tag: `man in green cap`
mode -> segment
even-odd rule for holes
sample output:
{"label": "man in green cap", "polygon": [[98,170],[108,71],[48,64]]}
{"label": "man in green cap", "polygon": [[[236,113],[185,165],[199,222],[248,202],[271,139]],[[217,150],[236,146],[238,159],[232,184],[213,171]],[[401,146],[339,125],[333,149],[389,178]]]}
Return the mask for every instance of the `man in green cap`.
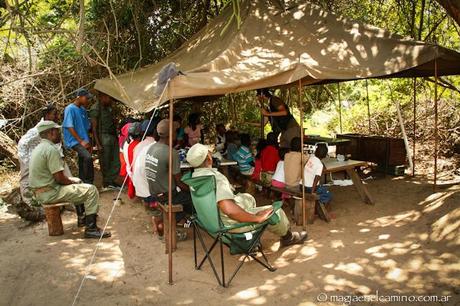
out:
{"label": "man in green cap", "polygon": [[90,184],[80,183],[80,179],[68,177],[64,174],[64,163],[59,151],[54,144],[61,142],[61,127],[52,121],[45,120],[37,124],[36,128],[39,134],[42,139],[39,145],[33,151],[30,159],[29,170],[30,185],[38,202],[43,205],[65,202],[70,202],[75,204],[84,203],[85,211],[86,215],[85,220],[86,225],[84,238],[99,238],[103,234],[103,238],[112,236],[109,232],[103,233],[97,226],[96,221],[97,213],[99,209],[98,199],[99,195],[95,186]]}
{"label": "man in green cap", "polygon": [[105,93],[99,92],[98,97],[98,102],[94,103],[89,112],[94,140],[97,146],[99,158],[103,179],[103,187],[108,188],[116,188],[120,186],[116,182],[120,170],[119,151],[119,147],[117,135],[116,124],[111,107],[112,103],[112,98]]}
{"label": "man in green cap", "polygon": [[[217,205],[220,210],[221,221],[226,225],[232,225],[236,223],[248,222],[255,223],[262,223],[270,216],[274,208],[270,205],[260,207],[256,207],[256,200],[251,194],[243,193],[234,194],[233,189],[227,178],[216,169],[212,167],[212,155],[209,147],[198,143],[192,146],[188,152],[186,158],[188,163],[194,168],[193,177],[206,176],[214,176],[216,180],[216,195]],[[307,237],[306,232],[292,232],[290,228],[290,223],[284,211],[281,209],[276,212],[280,221],[276,224],[268,226],[268,230],[274,234],[280,237],[280,246],[284,247],[296,244],[303,244]],[[243,232],[248,228],[242,228]]]}

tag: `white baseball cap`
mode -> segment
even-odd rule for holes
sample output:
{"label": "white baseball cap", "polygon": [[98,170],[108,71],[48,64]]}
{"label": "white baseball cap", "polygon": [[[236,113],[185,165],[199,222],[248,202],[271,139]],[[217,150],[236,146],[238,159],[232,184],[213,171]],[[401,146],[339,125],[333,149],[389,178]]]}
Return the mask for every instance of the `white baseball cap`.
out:
{"label": "white baseball cap", "polygon": [[193,167],[196,168],[203,164],[209,152],[212,152],[212,147],[210,146],[198,143],[194,145],[193,145],[189,150],[186,157],[187,162]]}

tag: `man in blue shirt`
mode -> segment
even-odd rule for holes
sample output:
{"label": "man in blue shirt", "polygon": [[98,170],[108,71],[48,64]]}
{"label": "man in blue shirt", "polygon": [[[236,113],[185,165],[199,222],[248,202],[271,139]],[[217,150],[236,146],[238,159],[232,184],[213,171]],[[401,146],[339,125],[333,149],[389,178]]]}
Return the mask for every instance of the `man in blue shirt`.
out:
{"label": "man in blue shirt", "polygon": [[92,157],[92,145],[88,134],[90,127],[90,122],[87,113],[86,108],[93,95],[83,88],[77,90],[74,102],[66,107],[64,111],[63,129],[64,143],[66,148],[72,149],[78,153],[79,178],[85,183],[92,184],[94,179],[94,171]]}

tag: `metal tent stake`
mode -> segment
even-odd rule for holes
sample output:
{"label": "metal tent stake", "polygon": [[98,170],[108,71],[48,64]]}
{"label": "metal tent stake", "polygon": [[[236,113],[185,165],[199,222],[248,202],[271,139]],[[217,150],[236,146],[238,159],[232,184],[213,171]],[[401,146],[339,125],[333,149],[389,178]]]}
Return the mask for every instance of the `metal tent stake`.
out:
{"label": "metal tent stake", "polygon": [[301,141],[301,168],[302,190],[302,224],[304,231],[306,228],[306,206],[305,199],[304,178],[304,168],[303,170],[304,162],[304,135],[303,122],[304,118],[302,98],[302,84],[300,79],[298,85],[299,105],[298,105],[300,112],[300,129],[301,133],[300,137]]}
{"label": "metal tent stake", "polygon": [[416,97],[416,79],[414,76],[413,83],[413,152],[412,157],[413,159],[412,176],[415,176],[415,164],[416,156],[415,158],[416,152],[416,107],[416,102],[417,104]]}

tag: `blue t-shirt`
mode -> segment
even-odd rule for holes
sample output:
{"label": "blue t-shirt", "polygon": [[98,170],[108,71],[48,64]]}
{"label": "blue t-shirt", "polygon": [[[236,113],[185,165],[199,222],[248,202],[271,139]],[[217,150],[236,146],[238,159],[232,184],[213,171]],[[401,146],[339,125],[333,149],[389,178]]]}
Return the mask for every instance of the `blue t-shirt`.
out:
{"label": "blue t-shirt", "polygon": [[65,108],[64,113],[64,119],[62,124],[63,128],[64,143],[67,148],[71,148],[80,143],[73,137],[68,128],[74,128],[77,133],[82,140],[89,142],[89,137],[88,132],[90,127],[90,123],[88,117],[86,109],[83,106],[79,107],[72,103]]}

